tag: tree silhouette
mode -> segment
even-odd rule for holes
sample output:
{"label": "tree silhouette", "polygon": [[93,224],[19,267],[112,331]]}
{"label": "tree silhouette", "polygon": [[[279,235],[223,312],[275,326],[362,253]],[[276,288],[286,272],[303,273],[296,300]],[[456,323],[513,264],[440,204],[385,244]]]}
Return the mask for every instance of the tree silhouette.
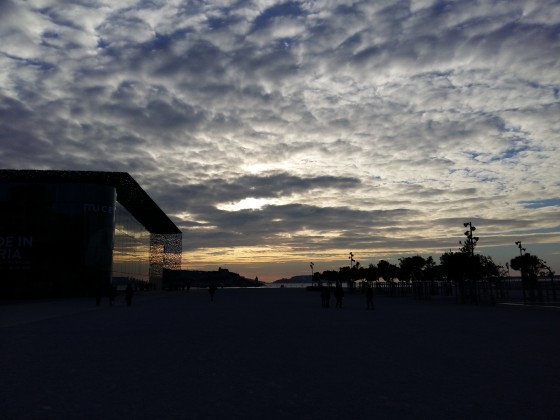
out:
{"label": "tree silhouette", "polygon": [[461,252],[450,252],[443,253],[440,257],[440,263],[444,275],[447,280],[458,281],[463,280],[465,276],[468,269],[468,254]]}
{"label": "tree silhouette", "polygon": [[473,255],[469,252],[459,251],[461,252],[449,252],[441,255],[440,260],[443,273],[447,281],[454,283],[461,303],[465,303],[468,297],[472,303],[478,303],[478,283],[481,279],[492,277],[497,273],[496,267],[491,258],[481,255]]}
{"label": "tree silhouette", "polygon": [[315,284],[319,287],[320,286],[322,286],[322,277],[320,272],[315,272],[312,276],[312,285]]}
{"label": "tree silhouette", "polygon": [[463,245],[458,252],[450,252],[442,254],[440,258],[442,270],[448,281],[454,281],[461,303],[465,303],[467,296],[470,297],[471,302],[478,304],[479,286],[478,282],[482,279],[488,276],[487,270],[491,267],[490,261],[487,257],[480,255],[475,255],[474,251],[480,237],[474,237],[473,233],[476,229],[471,222],[465,222],[463,226],[469,229],[463,233],[468,238],[463,242],[459,242]]}
{"label": "tree silhouette", "polygon": [[535,303],[536,299],[536,293],[538,289],[538,277],[541,272],[545,271],[548,267],[544,261],[540,259],[535,255],[531,255],[530,253],[526,253],[511,259],[510,264],[511,268],[521,272],[524,300],[526,300],[526,292],[528,292],[530,301]]}
{"label": "tree silhouette", "polygon": [[[464,233],[466,240],[460,242],[462,246],[457,252],[449,251],[441,255],[438,265],[431,256],[425,258],[419,255],[400,258],[397,266],[385,260],[380,260],[377,265],[371,264],[366,268],[354,259],[353,251],[349,253],[349,266],[339,267],[339,271],[325,271],[320,278],[326,280],[328,284],[347,282],[349,288],[353,288],[355,280],[365,279],[370,284],[377,281],[381,278],[388,284],[388,290],[392,295],[396,290],[395,278],[400,279],[401,292],[405,294],[411,281],[413,295],[419,297],[439,294],[441,289],[445,295],[452,295],[454,288],[456,299],[462,303],[469,301],[478,304],[480,295],[489,293],[491,302],[495,303],[495,291],[501,291],[503,298],[504,294],[502,279],[508,274],[502,266],[496,264],[491,257],[475,253],[475,249],[480,238],[473,235],[476,229],[470,221],[463,224],[467,229]],[[529,258],[526,254],[511,261],[512,268],[523,267],[524,285],[528,287],[535,283],[532,279],[538,277],[538,272],[550,276],[554,295],[553,274],[549,267],[539,260],[528,263],[518,258]],[[444,281],[442,290],[438,281]]]}
{"label": "tree silhouette", "polygon": [[345,282],[350,285],[351,279],[351,270],[349,266],[344,266],[339,268],[339,273],[338,282]]}
{"label": "tree silhouette", "polygon": [[322,273],[322,278],[326,280],[327,284],[329,287],[333,285],[342,280],[341,279],[340,272],[339,272],[332,270],[327,270]]}
{"label": "tree silhouette", "polygon": [[399,271],[398,276],[399,280],[407,282],[409,281],[422,280],[424,279],[424,270],[428,264],[427,260],[420,256],[414,256],[410,257],[399,258]]}
{"label": "tree silhouette", "polygon": [[378,271],[380,276],[387,282],[392,283],[394,279],[398,276],[398,268],[396,265],[392,264],[385,260],[380,260],[377,265]]}
{"label": "tree silhouette", "polygon": [[380,276],[377,266],[370,264],[365,273],[365,277],[367,282],[371,284],[372,283],[378,280]]}
{"label": "tree silhouette", "polygon": [[433,283],[429,285],[430,289],[427,289],[425,284],[421,283],[427,279],[434,280],[426,276],[426,271],[433,266],[434,263],[432,258],[426,259],[420,256],[414,256],[410,257],[399,258],[399,264],[398,279],[406,284],[412,281],[413,292],[414,296],[421,298],[435,293],[435,286]]}

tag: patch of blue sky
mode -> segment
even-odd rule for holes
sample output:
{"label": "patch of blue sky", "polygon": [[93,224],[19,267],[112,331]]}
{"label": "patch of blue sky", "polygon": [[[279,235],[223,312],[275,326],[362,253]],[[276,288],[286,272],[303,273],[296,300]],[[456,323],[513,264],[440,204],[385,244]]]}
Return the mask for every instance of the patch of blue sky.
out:
{"label": "patch of blue sky", "polygon": [[225,28],[229,26],[232,21],[232,20],[221,18],[223,17],[209,17],[207,20],[208,27],[213,30],[215,30]]}
{"label": "patch of blue sky", "polygon": [[558,86],[547,84],[542,84],[538,82],[534,81],[528,81],[527,84],[530,87],[534,89],[545,90],[552,90],[552,93],[555,99],[559,99],[560,97],[560,89]]}
{"label": "patch of blue sky", "polygon": [[513,147],[506,150],[504,152],[497,156],[492,157],[489,161],[496,161],[506,159],[510,159],[515,157],[521,153],[532,150],[531,146],[526,145],[522,145],[518,147]]}
{"label": "patch of blue sky", "polygon": [[235,24],[242,20],[240,16],[231,15],[229,10],[225,9],[219,9],[222,13],[218,16],[207,16],[207,24],[210,29],[215,30],[226,28]]}
{"label": "patch of blue sky", "polygon": [[109,43],[105,40],[103,38],[99,38],[97,44],[97,48],[104,49],[108,47],[109,45]]}
{"label": "patch of blue sky", "polygon": [[446,13],[451,9],[452,5],[445,1],[439,1],[432,5],[432,10],[435,15],[438,15]]}
{"label": "patch of blue sky", "polygon": [[529,140],[521,135],[514,134],[520,130],[508,129],[504,131],[512,132],[515,136],[510,139],[513,145],[498,155],[491,158],[490,161],[495,161],[514,158],[523,153],[528,152],[538,152],[542,151],[542,148],[534,145],[531,145]]}
{"label": "patch of blue sky", "polygon": [[537,208],[549,207],[560,206],[560,198],[556,197],[558,198],[553,198],[540,200],[524,201],[519,201],[519,203],[523,205],[526,208],[536,209]]}
{"label": "patch of blue sky", "polygon": [[142,49],[147,51],[164,50],[170,46],[174,40],[184,38],[187,33],[191,31],[188,30],[179,30],[169,34],[164,34],[156,32],[154,37],[150,40],[146,42],[142,45]]}
{"label": "patch of blue sky", "polygon": [[294,1],[290,1],[285,3],[280,4],[270,7],[265,10],[255,19],[254,24],[254,29],[259,29],[265,27],[268,23],[268,21],[277,17],[288,16],[293,16],[297,17],[302,15],[306,13],[301,9],[299,2]]}

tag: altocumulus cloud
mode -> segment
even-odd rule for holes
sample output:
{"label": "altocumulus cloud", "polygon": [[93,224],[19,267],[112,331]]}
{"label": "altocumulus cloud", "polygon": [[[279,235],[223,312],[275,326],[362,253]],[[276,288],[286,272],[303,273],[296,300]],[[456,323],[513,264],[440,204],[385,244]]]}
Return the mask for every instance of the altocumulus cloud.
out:
{"label": "altocumulus cloud", "polygon": [[560,131],[560,2],[554,0],[493,2],[437,1],[264,1],[88,1],[8,0],[0,3],[0,162],[2,167],[129,171],[184,231],[187,264],[196,251],[198,260],[217,265],[211,258],[225,258],[221,249],[265,247],[280,260],[314,257],[333,267],[352,249],[364,263],[411,253],[437,253],[457,246],[463,221],[472,220],[494,251],[520,238],[547,246],[544,257],[559,269],[559,201],[558,138]]}

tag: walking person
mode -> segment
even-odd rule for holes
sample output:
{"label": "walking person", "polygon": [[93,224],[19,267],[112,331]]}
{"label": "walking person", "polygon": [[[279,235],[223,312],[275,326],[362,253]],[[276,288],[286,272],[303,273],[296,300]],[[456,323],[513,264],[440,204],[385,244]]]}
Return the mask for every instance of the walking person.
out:
{"label": "walking person", "polygon": [[214,300],[214,295],[216,291],[217,288],[215,283],[213,282],[211,282],[209,286],[209,289],[210,299],[212,303]]}
{"label": "walking person", "polygon": [[338,308],[342,308],[342,302],[344,295],[344,291],[341,283],[337,283],[334,293],[336,299],[336,303],[335,307]]}

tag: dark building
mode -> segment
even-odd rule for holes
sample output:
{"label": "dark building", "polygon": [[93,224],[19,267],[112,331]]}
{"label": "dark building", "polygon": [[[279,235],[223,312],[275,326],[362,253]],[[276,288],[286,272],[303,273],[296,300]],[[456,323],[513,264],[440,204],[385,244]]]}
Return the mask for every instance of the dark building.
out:
{"label": "dark building", "polygon": [[162,288],[164,269],[180,269],[182,252],[182,233],[178,228],[128,173],[114,172],[31,170],[0,170],[0,296],[4,298],[42,296],[67,296],[90,295],[108,288],[112,284],[118,286],[133,282],[137,286]]}

